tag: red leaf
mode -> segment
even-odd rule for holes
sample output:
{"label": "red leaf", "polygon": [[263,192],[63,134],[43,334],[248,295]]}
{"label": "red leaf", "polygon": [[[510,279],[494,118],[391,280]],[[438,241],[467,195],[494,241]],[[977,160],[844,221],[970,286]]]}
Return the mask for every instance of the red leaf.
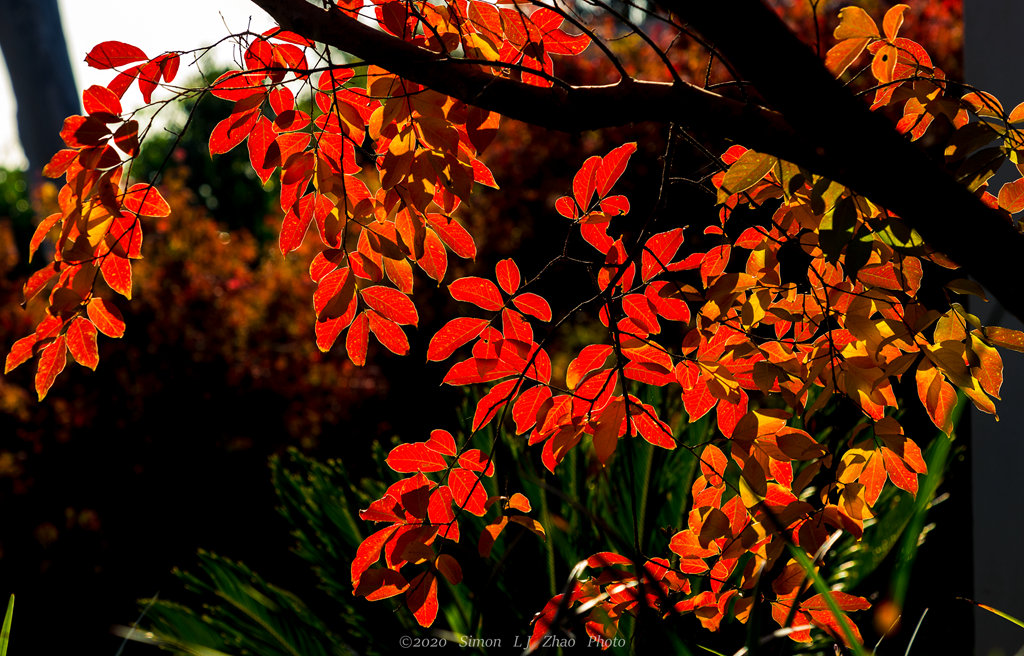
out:
{"label": "red leaf", "polygon": [[76,115],[67,117],[64,121],[60,135],[65,144],[70,148],[84,148],[99,145],[101,141],[111,134],[109,128],[99,119],[95,117],[85,117]]}
{"label": "red leaf", "polygon": [[456,468],[451,471],[448,478],[448,484],[452,491],[455,504],[473,515],[482,516],[486,513],[486,506],[487,494],[481,479],[481,474],[466,469]]}
{"label": "red leaf", "polygon": [[514,261],[510,258],[498,262],[496,268],[496,277],[498,282],[501,287],[507,294],[512,295],[518,290],[521,280],[520,272]]}
{"label": "red leaf", "polygon": [[114,291],[124,296],[130,300],[132,291],[132,275],[131,266],[129,260],[111,253],[104,257],[101,266],[101,272],[104,279],[108,286]]}
{"label": "red leaf", "polygon": [[211,133],[209,141],[209,148],[211,155],[225,153],[231,150],[245,140],[253,130],[260,115],[258,105],[238,112],[237,106],[246,103],[252,104],[247,99],[236,104],[236,111],[218,123]]}
{"label": "red leaf", "polygon": [[731,437],[737,423],[747,412],[748,397],[744,391],[740,389],[740,398],[738,402],[732,403],[722,400],[717,407],[717,421],[720,431],[727,437]]}
{"label": "red leaf", "polygon": [[83,105],[86,112],[91,115],[99,114],[102,121],[106,118],[106,122],[111,122],[117,119],[122,110],[118,96],[106,87],[94,85],[83,91]]}
{"label": "red leaf", "polygon": [[424,251],[417,261],[417,263],[424,272],[433,279],[440,283],[443,279],[447,270],[447,256],[444,244],[432,229],[427,229],[425,233],[423,247]]}
{"label": "red leaf", "polygon": [[448,358],[460,347],[481,333],[489,322],[484,319],[465,317],[460,317],[450,321],[436,333],[430,342],[427,354],[427,361],[442,361]]}
{"label": "red leaf", "polygon": [[550,631],[555,618],[561,606],[563,595],[559,594],[552,598],[534,618],[534,626],[529,643],[530,650],[536,650]]}
{"label": "red leaf", "polygon": [[55,153],[48,163],[43,167],[42,174],[44,177],[57,178],[64,174],[78,156],[78,151],[75,149],[63,149]]}
{"label": "red leaf", "polygon": [[217,78],[210,89],[212,95],[226,100],[237,101],[257,95],[262,95],[268,93],[262,82],[262,76],[259,74],[245,73],[241,71],[228,71]]}
{"label": "red leaf", "polygon": [[36,228],[30,241],[29,252],[29,261],[31,262],[32,257],[47,235],[57,222],[61,220],[62,216],[60,213],[53,213],[42,220]]}
{"label": "red leaf", "polygon": [[484,474],[484,476],[493,476],[495,470],[492,456],[484,454],[480,449],[469,449],[459,456],[458,463],[462,468]]}
{"label": "red leaf", "polygon": [[275,141],[276,134],[269,119],[261,115],[257,120],[247,142],[248,151],[251,165],[263,184],[268,182],[278,163],[268,159],[268,150]]}
{"label": "red leaf", "polygon": [[511,379],[497,384],[477,403],[471,430],[475,432],[492,420],[500,409],[505,406],[514,395],[513,389],[517,387],[519,380]]}
{"label": "red leaf", "polygon": [[556,200],[555,208],[558,213],[567,218],[575,220],[579,215],[578,209],[573,199],[567,196],[563,196]]}
{"label": "red leaf", "polygon": [[596,174],[596,187],[598,198],[604,198],[620,177],[624,171],[632,154],[636,152],[637,146],[636,142],[630,142],[614,149],[603,158]]}
{"label": "red leaf", "polygon": [[12,346],[5,363],[5,374],[20,366],[34,355],[34,347],[39,340],[39,336],[33,333],[16,341]]}
{"label": "red leaf", "polygon": [[35,377],[35,387],[40,401],[44,398],[51,387],[56,377],[65,368],[67,348],[64,335],[59,335],[52,343],[43,349],[39,359],[38,368]]}
{"label": "red leaf", "polygon": [[657,234],[648,239],[641,256],[641,278],[645,282],[662,272],[671,262],[683,242],[683,228],[677,228],[670,231]]}
{"label": "red leaf", "polygon": [[89,320],[79,316],[73,320],[66,333],[67,346],[75,360],[80,364],[89,368],[95,370],[99,361],[96,327]]}
{"label": "red leaf", "polygon": [[708,444],[701,453],[700,462],[700,468],[702,473],[706,478],[709,486],[716,487],[723,485],[725,471],[728,465],[728,460],[724,453],[716,445]]}
{"label": "red leaf", "polygon": [[94,297],[89,302],[87,306],[87,313],[89,318],[98,330],[105,335],[112,338],[119,338],[123,336],[126,326],[123,318],[118,308],[104,298]]}
{"label": "red leaf", "polygon": [[392,525],[377,531],[361,542],[351,563],[351,579],[354,590],[358,588],[360,580],[364,572],[379,560],[382,550],[387,542],[399,527]]}
{"label": "red leaf", "polygon": [[60,265],[56,262],[52,262],[31,275],[23,287],[23,302],[26,303],[38,294],[46,285],[51,280],[59,274],[60,270]]}
{"label": "red leaf", "polygon": [[132,186],[124,196],[122,202],[127,210],[141,216],[154,217],[162,217],[169,216],[171,212],[170,206],[155,187],[149,184],[138,183]]}
{"label": "red leaf", "polygon": [[365,313],[369,321],[369,327],[379,342],[394,353],[398,355],[406,355],[410,348],[408,340],[403,330],[396,323],[372,310],[366,310]]}
{"label": "red leaf", "polygon": [[439,214],[427,214],[427,221],[447,247],[458,256],[465,259],[475,259],[477,252],[473,238],[462,225],[455,220]]}
{"label": "red leaf", "polygon": [[574,177],[573,184],[573,192],[578,205],[586,212],[589,208],[595,189],[595,178],[602,161],[600,157],[596,156],[592,156],[585,161],[583,165]]}
{"label": "red leaf", "polygon": [[418,315],[415,306],[408,296],[391,287],[383,286],[374,286],[361,290],[361,295],[366,304],[388,319],[400,325],[417,325]]}
{"label": "red leaf", "polygon": [[612,345],[592,344],[585,347],[575,359],[568,366],[566,377],[566,386],[573,391],[584,377],[592,371],[602,368],[613,351]]}
{"label": "red leaf", "polygon": [[479,277],[466,277],[453,281],[449,286],[449,292],[454,299],[472,303],[485,310],[495,311],[500,310],[503,305],[501,295],[496,285],[490,281]]}
{"label": "red leaf", "polygon": [[392,470],[402,473],[443,471],[448,465],[442,455],[429,447],[426,442],[407,444],[400,444],[393,448],[385,460]]}
{"label": "red leaf", "polygon": [[453,437],[448,431],[441,429],[436,429],[432,431],[430,436],[426,443],[428,447],[444,455],[456,456],[457,452],[457,447]]}
{"label": "red leaf", "polygon": [[95,46],[86,56],[86,63],[91,67],[102,70],[119,67],[134,62],[148,59],[145,53],[137,47],[126,43],[115,41],[106,41]]}
{"label": "red leaf", "polygon": [[594,429],[593,442],[596,456],[601,465],[605,465],[616,449],[626,414],[626,407],[623,397],[616,397],[603,409]]}
{"label": "red leaf", "polygon": [[546,322],[552,320],[552,312],[550,306],[546,300],[537,294],[527,292],[519,295],[512,299],[513,304],[522,312]]}
{"label": "red leaf", "polygon": [[516,434],[523,434],[535,426],[538,421],[538,415],[553,396],[551,390],[545,385],[538,385],[521,394],[514,404],[512,413],[516,426]]}
{"label": "red leaf", "polygon": [[435,620],[439,607],[437,596],[437,580],[433,572],[425,571],[420,574],[410,581],[406,597],[407,604],[419,624],[424,627],[430,627]]}
{"label": "red leaf", "polygon": [[365,312],[359,314],[352,323],[346,338],[346,351],[349,358],[355,366],[361,366],[365,365],[366,355],[368,343],[368,319]]}
{"label": "red leaf", "polygon": [[731,247],[728,243],[713,248],[707,252],[703,259],[700,267],[701,275],[705,288],[715,279],[723,273],[729,261],[731,251]]}

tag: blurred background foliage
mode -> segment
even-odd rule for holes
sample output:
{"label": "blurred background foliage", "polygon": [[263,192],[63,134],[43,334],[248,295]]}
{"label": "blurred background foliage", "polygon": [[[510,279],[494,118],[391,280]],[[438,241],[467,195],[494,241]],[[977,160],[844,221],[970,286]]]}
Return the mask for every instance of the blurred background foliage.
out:
{"label": "blurred background foliage", "polygon": [[[387,653],[412,620],[404,610],[351,597],[347,561],[369,528],[354,516],[392,480],[380,465],[396,435],[415,442],[435,427],[455,427],[468,420],[468,400],[437,384],[445,369],[424,362],[427,340],[456,308],[431,280],[418,279],[415,300],[422,318],[407,359],[372,352],[367,367],[358,370],[337,353],[320,354],[313,339],[309,264],[312,242],[283,260],[276,245],[281,216],[273,180],[261,191],[242,148],[211,161],[204,138],[225,112],[225,103],[209,97],[196,107],[190,129],[179,142],[171,132],[154,137],[132,173],[150,179],[167,160],[160,182],[174,213],[145,227],[145,259],[136,264],[133,301],[115,298],[129,328],[124,340],[101,340],[102,364],[95,373],[79,367],[59,380],[44,405],[36,403],[27,366],[0,380],[0,590],[19,593],[13,643],[43,653],[114,653],[122,644],[110,627],[131,624],[144,597],[145,625],[157,629],[169,648],[195,642],[228,653]],[[441,593],[453,602],[447,629],[469,635],[518,634],[564,581],[572,564],[599,548],[607,531],[632,536],[631,494],[642,499],[644,542],[657,552],[684,516],[694,457],[684,448],[668,454],[637,444],[604,472],[576,449],[559,480],[546,475],[534,452],[512,438],[498,441],[509,491],[523,490],[545,514],[546,544],[527,534],[505,534],[488,562],[471,557],[482,522],[460,559],[472,584]],[[561,250],[568,225],[551,208],[585,157],[635,139],[641,146],[621,184],[634,210],[614,228],[628,233],[631,221],[650,214],[659,179],[667,127],[649,126],[565,136],[507,120],[485,158],[504,190],[475,194],[459,211],[480,247],[477,262],[452,261],[449,276],[486,275],[498,260],[512,255],[528,278]],[[21,172],[0,170],[0,343],[5,348],[32,329],[36,306],[20,309],[21,284],[32,269],[24,255],[36,219],[49,213],[57,190],[51,183],[32,189]],[[895,536],[908,524],[915,547],[927,509],[894,496],[895,523],[875,531],[884,552],[837,546],[835,566],[851,561],[859,584],[884,599],[906,555]],[[914,2],[903,30],[928,45],[949,74],[960,72],[960,1],[926,2]],[[698,246],[703,228],[715,218],[707,192],[690,183],[671,184],[668,206],[686,208],[687,239]],[[576,268],[554,271],[542,292],[557,311],[568,309],[573,286],[592,284]],[[696,649],[672,636],[697,633],[692,616],[646,633],[649,648]],[[613,42],[628,69],[659,76],[658,63],[629,36]],[[682,144],[673,156],[673,169],[696,180],[715,171],[705,155]],[[584,322],[557,335],[555,369],[564,371],[573,350],[592,339]],[[566,78],[585,83],[608,79],[605,62],[582,58],[561,62]],[[778,0],[780,11],[813,44],[815,17],[804,0]],[[704,77],[707,57],[685,42],[672,51],[697,80]],[[818,2],[818,34],[829,34],[835,22],[835,2]],[[957,515],[956,481],[939,489],[954,498],[926,516]],[[931,588],[922,583],[909,588],[908,614],[929,597]],[[709,428],[697,422],[681,441],[694,445],[706,441]],[[267,642],[266,628],[287,626],[289,646]],[[701,644],[714,649],[736,644],[733,638],[711,636]],[[658,398],[668,416],[679,415],[678,398]],[[877,16],[892,2],[869,0],[860,4]],[[124,653],[155,653],[152,647],[134,641]],[[939,621],[929,635],[941,644],[947,630]],[[934,566],[927,548],[917,570]],[[953,539],[939,528],[929,540]],[[481,449],[493,436],[479,435]],[[955,466],[960,454],[943,456]]]}

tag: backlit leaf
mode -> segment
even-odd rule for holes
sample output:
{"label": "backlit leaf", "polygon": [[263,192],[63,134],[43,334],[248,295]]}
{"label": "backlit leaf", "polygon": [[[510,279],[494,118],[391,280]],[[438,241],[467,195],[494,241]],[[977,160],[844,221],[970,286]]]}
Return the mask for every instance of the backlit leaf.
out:
{"label": "backlit leaf", "polygon": [[97,330],[91,321],[80,316],[72,321],[66,333],[67,348],[78,363],[91,369],[95,370],[99,360],[97,341]]}
{"label": "backlit leaf", "polygon": [[67,351],[65,335],[58,335],[55,340],[43,349],[40,355],[37,372],[35,376],[35,387],[40,401],[44,398],[58,375],[65,368]]}
{"label": "backlit leaf", "polygon": [[147,55],[138,47],[118,41],[106,41],[95,46],[86,56],[86,63],[90,66],[100,70],[120,67],[138,61],[148,59]]}
{"label": "backlit leaf", "polygon": [[400,325],[418,325],[418,314],[414,304],[406,295],[393,288],[385,286],[375,286],[362,289],[360,293],[366,304],[388,319]]}
{"label": "backlit leaf", "polygon": [[630,142],[614,149],[602,158],[595,175],[597,197],[603,199],[622,175],[632,154],[637,151],[637,142]]}
{"label": "backlit leaf", "polygon": [[496,285],[487,279],[470,276],[453,281],[448,288],[451,295],[454,299],[472,303],[485,310],[495,311],[500,310],[503,305],[501,295]]}
{"label": "backlit leaf", "polygon": [[123,318],[118,308],[108,301],[99,297],[93,297],[87,305],[87,315],[96,328],[105,335],[112,338],[119,338],[123,336],[126,326]]}
{"label": "backlit leaf", "polygon": [[718,191],[718,202],[722,203],[730,196],[747,190],[757,184],[775,165],[778,159],[770,155],[748,150],[727,170]]}

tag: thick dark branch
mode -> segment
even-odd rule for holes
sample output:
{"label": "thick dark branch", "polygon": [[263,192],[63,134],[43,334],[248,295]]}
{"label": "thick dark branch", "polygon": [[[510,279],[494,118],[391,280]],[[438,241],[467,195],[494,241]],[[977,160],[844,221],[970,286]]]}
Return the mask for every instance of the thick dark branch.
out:
{"label": "thick dark branch", "polygon": [[338,10],[326,11],[304,0],[251,0],[271,15],[283,27],[344,51],[412,81],[479,107],[541,127],[572,132],[650,121],[677,123],[698,134],[718,139],[727,138],[810,167],[818,165],[812,148],[789,127],[781,115],[758,106],[729,99],[684,82],[664,83],[626,79],[612,85],[559,88],[540,88],[515,80],[495,76],[476,63],[470,64],[416,46],[356,20]]}
{"label": "thick dark branch", "polygon": [[675,122],[702,136],[730,140],[795,163],[847,185],[903,217],[923,238],[961,264],[1015,315],[1024,318],[1024,299],[1007,270],[1024,255],[1024,239],[1004,218],[980,202],[937,163],[895,131],[888,119],[876,114],[833,79],[816,56],[759,0],[721,0],[709,3],[689,0],[656,0],[664,8],[687,20],[756,88],[772,109],[732,100],[688,84],[625,80],[610,86],[540,88],[492,75],[477,64],[469,64],[420,48],[360,22],[337,10],[325,11],[303,0],[253,0],[284,27],[342,50],[434,90],[506,116],[556,130],[577,131],[648,121]]}
{"label": "thick dark branch", "polygon": [[899,215],[934,247],[950,256],[992,292],[1012,314],[1024,319],[1024,295],[1013,273],[1024,256],[1024,239],[1002,215],[984,205],[937,162],[900,134],[886,117],[870,111],[866,104],[836,81],[811,49],[798,40],[773,11],[758,0],[734,0],[714,2],[692,2],[688,0],[656,0],[659,5],[687,21],[727,57],[738,72],[755,87],[770,107],[780,112],[794,129],[818,147],[826,165],[815,170],[852,188]]}

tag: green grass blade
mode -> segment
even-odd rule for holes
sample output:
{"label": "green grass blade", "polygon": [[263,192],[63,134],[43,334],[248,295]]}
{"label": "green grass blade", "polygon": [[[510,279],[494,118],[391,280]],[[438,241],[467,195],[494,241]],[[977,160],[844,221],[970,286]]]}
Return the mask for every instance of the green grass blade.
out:
{"label": "green grass blade", "polygon": [[[962,597],[957,597],[971,603],[980,608],[998,616],[1012,623],[1024,628],[1024,621],[1021,620],[1004,612],[987,605]],[[6,629],[6,623],[5,625],[5,631]]]}
{"label": "green grass blade", "polygon": [[0,656],[6,656],[8,649],[13,618],[15,595],[11,594],[2,628],[0,631]]}
{"label": "green grass blade", "polygon": [[814,564],[803,550],[789,543],[789,549],[794,558],[801,566],[812,582],[813,586],[822,596],[833,615],[841,627],[846,638],[856,656],[868,656],[863,646],[857,638],[851,627],[849,618],[838,606],[831,594],[832,591],[822,577],[814,568]]}

